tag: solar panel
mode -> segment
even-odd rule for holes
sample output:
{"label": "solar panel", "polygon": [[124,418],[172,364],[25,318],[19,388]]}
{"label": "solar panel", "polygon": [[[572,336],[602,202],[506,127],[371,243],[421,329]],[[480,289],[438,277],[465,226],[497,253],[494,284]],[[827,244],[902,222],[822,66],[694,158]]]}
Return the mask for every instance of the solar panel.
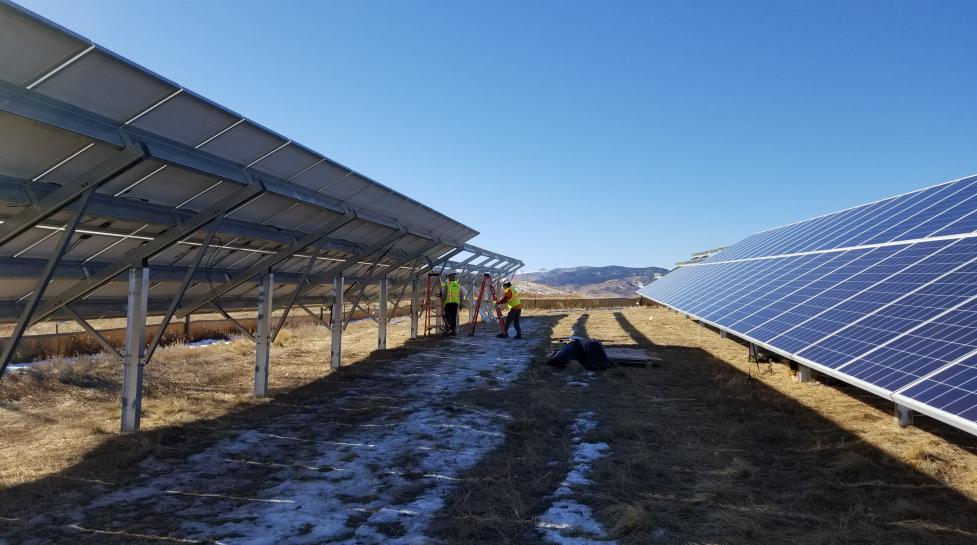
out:
{"label": "solar panel", "polygon": [[[44,319],[72,319],[87,327],[86,319],[126,316],[129,321],[125,354],[125,388],[138,388],[138,375],[129,368],[146,363],[156,345],[152,341],[144,360],[141,346],[146,314],[164,315],[164,322],[198,312],[260,309],[257,358],[266,387],[271,312],[305,304],[331,305],[341,327],[361,302],[374,297],[385,311],[387,284],[411,285],[421,272],[444,268],[472,274],[512,274],[523,262],[468,244],[478,232],[368,177],[146,69],[7,0],[0,0],[0,129],[0,322],[16,323],[0,354],[1,376],[27,328]],[[451,259],[460,254],[493,258],[476,269]],[[337,366],[342,327],[334,328],[332,366]],[[139,394],[124,391],[123,398],[130,404]],[[256,393],[263,393],[262,381],[256,372]],[[138,416],[138,407],[130,406],[127,412]]]}
{"label": "solar panel", "polygon": [[686,264],[638,291],[641,295],[800,363],[890,399],[896,403],[977,434],[977,176],[972,176],[754,234],[703,261]]}

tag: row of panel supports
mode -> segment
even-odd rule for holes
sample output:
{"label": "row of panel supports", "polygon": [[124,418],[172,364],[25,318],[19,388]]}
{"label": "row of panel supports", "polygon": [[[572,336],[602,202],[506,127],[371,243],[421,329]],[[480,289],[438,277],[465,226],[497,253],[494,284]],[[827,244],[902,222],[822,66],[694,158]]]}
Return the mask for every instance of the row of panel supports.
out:
{"label": "row of panel supports", "polygon": [[[913,411],[906,406],[894,403],[894,412],[895,422],[898,426],[903,427],[911,426],[913,422]],[[796,379],[798,383],[807,383],[812,381],[813,375],[813,371],[811,367],[798,363]]]}
{"label": "row of panel supports", "polygon": [[[913,419],[914,411],[908,407],[894,402],[894,421],[900,427],[907,427],[913,425]],[[796,363],[797,371],[795,379],[798,383],[810,383],[813,379],[814,370],[810,366],[800,363]],[[720,329],[720,337],[724,339],[728,338],[726,330]],[[751,353],[756,349],[756,345],[751,343]]]}
{"label": "row of panel supports", "polygon": [[[139,430],[146,349],[145,338],[150,271],[148,265],[129,269],[128,285],[127,317],[123,363],[121,422],[120,428],[123,434]],[[258,311],[256,332],[254,338],[256,343],[253,394],[258,397],[267,395],[268,390],[273,327],[272,323],[274,274],[269,271],[260,275],[258,287]],[[342,359],[343,307],[344,277],[338,276],[333,280],[334,299],[330,324],[331,343],[330,368],[339,369]],[[377,344],[378,350],[385,350],[387,346],[389,280],[383,276],[379,283],[378,339]],[[416,277],[411,279],[411,338],[417,338],[418,319],[419,281]]]}
{"label": "row of panel supports", "polygon": [[[145,259],[131,260],[132,266],[122,270],[128,273],[127,319],[124,347],[121,357],[123,366],[121,421],[120,428],[123,433],[139,430],[144,368],[162,339],[169,322],[181,306],[181,300],[219,224],[219,218],[211,224],[206,238],[197,253],[195,264],[188,270],[179,294],[174,300],[152,341],[146,345],[146,324],[149,306],[150,270]],[[272,324],[274,273],[269,268],[257,273],[258,287],[257,307],[258,313],[256,332],[252,335],[224,311],[215,299],[209,303],[256,342],[253,394],[257,396],[267,395],[268,391],[271,346],[278,331],[284,324],[288,311],[298,300],[293,294],[277,327]],[[330,323],[332,341],[331,345],[330,366],[334,370],[342,364],[342,332],[347,322],[344,318],[344,265],[348,266],[373,251],[372,247],[334,270],[332,316]],[[49,315],[50,311],[41,312],[39,316],[34,315],[62,250],[50,259],[32,299],[23,314],[13,335],[4,348],[1,375],[23,332],[31,323]],[[377,346],[380,351],[387,348],[387,337],[389,282],[385,274],[381,274],[379,294],[379,322]],[[411,290],[411,338],[417,338],[420,292],[419,269],[415,269],[408,286]],[[62,238],[62,246],[66,247],[84,210],[85,200],[75,214],[75,221],[66,228]],[[60,304],[84,326],[88,323],[66,304],[70,302],[67,298]],[[110,350],[116,351],[97,331],[90,327],[84,327]],[[202,305],[187,305],[184,328],[188,333],[190,312]],[[460,249],[440,258],[439,264],[450,263],[450,257],[459,253]],[[504,269],[513,270],[522,264],[514,264]],[[407,263],[406,259],[393,268]],[[431,270],[436,267],[435,263],[430,263]],[[495,271],[505,274],[502,268]]]}

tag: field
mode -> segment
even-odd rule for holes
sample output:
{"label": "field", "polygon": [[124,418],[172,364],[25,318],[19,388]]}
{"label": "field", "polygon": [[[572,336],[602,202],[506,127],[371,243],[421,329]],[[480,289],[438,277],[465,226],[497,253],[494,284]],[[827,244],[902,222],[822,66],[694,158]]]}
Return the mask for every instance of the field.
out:
{"label": "field", "polygon": [[[198,348],[176,345],[163,349],[148,369],[143,433],[117,436],[118,364],[99,356],[82,365],[55,364],[0,381],[0,543],[153,543],[162,540],[207,543],[257,543],[271,535],[296,543],[396,543],[425,538],[442,543],[616,542],[621,543],[977,543],[977,439],[920,416],[912,428],[896,428],[886,401],[838,383],[795,383],[785,366],[748,364],[744,347],[668,310],[634,307],[577,311],[536,311],[527,320],[527,340],[520,344],[491,337],[407,340],[405,320],[390,327],[390,351],[374,354],[375,328],[369,321],[351,324],[344,346],[349,367],[327,374],[328,334],[322,327],[289,328],[272,355],[272,397],[258,401],[249,397],[254,348],[243,341]],[[656,368],[618,368],[594,374],[575,366],[561,371],[542,365],[555,340],[574,332],[600,339],[610,346],[651,348],[664,362]]]}

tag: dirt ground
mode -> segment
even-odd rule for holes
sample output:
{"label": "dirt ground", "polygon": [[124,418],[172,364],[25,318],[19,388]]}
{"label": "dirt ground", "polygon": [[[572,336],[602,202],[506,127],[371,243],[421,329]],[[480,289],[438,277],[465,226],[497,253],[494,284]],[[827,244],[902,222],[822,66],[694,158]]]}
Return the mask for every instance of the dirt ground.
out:
{"label": "dirt ground", "polygon": [[[585,441],[606,443],[609,449],[592,463],[588,484],[573,488],[573,500],[590,508],[604,535],[581,531],[576,543],[826,544],[977,543],[977,438],[918,415],[915,427],[897,428],[886,400],[833,381],[796,384],[785,366],[748,364],[744,347],[669,310],[640,307],[578,311],[536,312],[529,318],[534,338],[526,341],[532,361],[513,382],[492,381],[437,393],[436,406],[505,416],[500,442],[456,473],[424,532],[431,543],[542,543],[541,524],[558,488],[574,466],[574,420],[591,411],[596,426],[585,433]],[[0,382],[0,543],[28,543],[28,536],[59,536],[63,542],[148,543],[162,540],[209,543],[182,527],[154,522],[150,504],[143,524],[128,516],[115,521],[104,511],[86,521],[108,533],[63,530],[64,522],[53,514],[88,505],[106,493],[104,483],[137,487],[148,472],[139,460],[177,466],[219,444],[229,430],[291,421],[313,401],[333,422],[343,405],[321,405],[357,385],[383,380],[424,353],[435,354],[440,338],[406,343],[406,322],[391,327],[391,351],[371,354],[376,332],[372,323],[353,323],[346,341],[346,362],[358,364],[327,376],[328,334],[311,326],[292,331],[272,355],[272,397],[259,401],[249,397],[253,349],[242,342],[202,349],[175,346],[161,350],[157,368],[148,370],[143,433],[118,437],[118,365],[97,360],[85,367],[62,366]],[[617,368],[593,375],[574,365],[562,371],[542,365],[557,339],[572,333],[598,338],[610,347],[649,348],[664,361],[656,368]],[[407,542],[409,524],[377,524],[388,543]],[[343,425],[396,423],[388,413],[368,411]],[[316,441],[341,441],[344,432],[315,427]],[[449,353],[440,366],[467,360],[467,349]],[[30,518],[22,508],[25,504],[52,518]],[[385,487],[376,481],[374,496],[389,500]],[[202,506],[187,500],[181,517]]]}

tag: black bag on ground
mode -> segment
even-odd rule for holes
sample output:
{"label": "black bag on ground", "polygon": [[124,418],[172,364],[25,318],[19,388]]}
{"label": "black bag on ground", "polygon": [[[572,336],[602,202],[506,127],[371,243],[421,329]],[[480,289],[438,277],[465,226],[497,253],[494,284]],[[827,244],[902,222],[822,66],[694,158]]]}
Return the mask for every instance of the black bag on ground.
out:
{"label": "black bag on ground", "polygon": [[609,359],[601,342],[596,340],[587,340],[583,345],[584,358],[582,362],[586,369],[592,371],[600,371],[608,369],[613,366],[613,362]]}
{"label": "black bag on ground", "polygon": [[583,344],[579,338],[573,337],[547,361],[547,365],[561,368],[565,368],[571,360],[575,360],[583,362],[584,358],[584,351]]}

